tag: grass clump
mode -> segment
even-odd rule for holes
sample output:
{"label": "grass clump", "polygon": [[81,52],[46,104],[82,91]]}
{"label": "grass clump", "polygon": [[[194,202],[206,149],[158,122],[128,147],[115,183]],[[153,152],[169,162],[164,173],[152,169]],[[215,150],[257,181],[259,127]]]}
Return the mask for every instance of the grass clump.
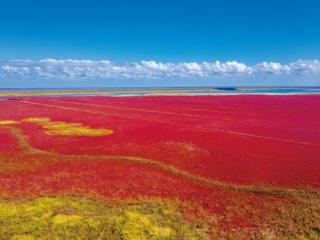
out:
{"label": "grass clump", "polygon": [[115,206],[111,207],[98,202],[80,198],[68,197],[42,197],[31,200],[19,201],[0,201],[0,239],[5,240],[9,239],[14,240],[33,240],[37,239],[48,240],[84,239],[133,240],[164,240],[187,239],[193,240],[204,239],[202,233],[194,225],[183,220],[176,206],[170,203],[141,203]]}

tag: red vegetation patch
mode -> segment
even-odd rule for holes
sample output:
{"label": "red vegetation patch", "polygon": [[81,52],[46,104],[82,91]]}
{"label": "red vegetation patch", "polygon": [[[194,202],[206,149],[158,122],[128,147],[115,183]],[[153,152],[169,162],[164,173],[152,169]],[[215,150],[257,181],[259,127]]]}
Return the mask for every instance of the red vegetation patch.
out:
{"label": "red vegetation patch", "polygon": [[[320,114],[317,108],[320,100],[320,96],[268,96],[208,97],[127,97],[120,98],[104,97],[70,98],[37,98],[27,102],[10,102],[15,111],[8,110],[0,112],[7,118],[48,117],[55,121],[78,122],[97,128],[108,128],[114,131],[114,135],[93,138],[83,137],[45,136],[40,127],[25,123],[21,126],[33,146],[42,149],[68,154],[112,155],[139,156],[170,164],[198,175],[209,177],[220,180],[246,184],[261,182],[272,184],[291,186],[308,184],[314,186],[319,186],[320,180],[319,172],[320,166],[320,129],[319,124]],[[36,113],[31,116],[30,112]]]}
{"label": "red vegetation patch", "polygon": [[[187,204],[183,206],[187,212],[199,217],[208,217],[217,223],[221,229],[233,227],[254,228],[274,219],[275,214],[288,214],[289,210],[308,205],[302,200],[297,202],[281,196],[292,196],[300,198],[304,193],[301,188],[313,188],[318,192],[320,185],[320,96],[199,96],[195,97],[167,96],[165,97],[77,97],[33,98],[0,102],[0,120],[14,120],[20,122],[13,126],[0,125],[0,179],[1,193],[14,197],[63,194],[70,194],[96,196],[115,199],[176,198]],[[45,118],[66,123],[79,123],[94,129],[112,129],[113,134],[98,136],[70,136],[48,135],[39,124],[19,121],[29,117],[38,118]],[[299,214],[285,217],[295,219]]]}
{"label": "red vegetation patch", "polygon": [[3,154],[15,152],[17,151],[16,145],[16,141],[6,129],[1,129],[0,127],[0,137],[1,141],[0,148],[0,153]]}

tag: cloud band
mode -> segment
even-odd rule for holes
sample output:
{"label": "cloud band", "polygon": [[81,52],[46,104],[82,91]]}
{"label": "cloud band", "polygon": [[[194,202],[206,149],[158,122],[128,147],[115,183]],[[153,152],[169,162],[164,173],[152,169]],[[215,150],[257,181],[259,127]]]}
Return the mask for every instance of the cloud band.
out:
{"label": "cloud band", "polygon": [[144,61],[121,64],[115,64],[107,60],[98,61],[90,60],[66,60],[44,59],[39,61],[23,60],[19,60],[0,62],[0,79],[43,79],[66,80],[72,80],[83,79],[87,80],[94,79],[114,79],[170,79],[174,78],[185,79],[192,79],[196,78],[207,79],[246,77],[264,75],[292,76],[303,75],[320,75],[320,60],[300,60],[287,64],[282,64],[275,62],[263,62],[251,66],[235,61],[219,62],[221,61],[209,62],[192,62],[170,63],[165,63],[153,61]]}

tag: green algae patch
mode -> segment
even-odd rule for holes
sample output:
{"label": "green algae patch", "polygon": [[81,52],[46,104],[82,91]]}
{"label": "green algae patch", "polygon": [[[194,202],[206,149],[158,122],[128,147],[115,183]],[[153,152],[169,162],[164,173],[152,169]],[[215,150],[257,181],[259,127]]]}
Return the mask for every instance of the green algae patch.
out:
{"label": "green algae patch", "polygon": [[30,200],[16,201],[0,200],[0,239],[25,240],[31,240],[40,239],[44,240],[59,239],[84,239],[133,240],[173,240],[177,239],[196,240],[205,239],[201,229],[198,229],[195,224],[190,223],[183,219],[175,204],[168,202],[148,202],[129,204],[120,204],[116,206],[108,206],[101,202],[81,198],[60,196],[62,197],[43,197]]}

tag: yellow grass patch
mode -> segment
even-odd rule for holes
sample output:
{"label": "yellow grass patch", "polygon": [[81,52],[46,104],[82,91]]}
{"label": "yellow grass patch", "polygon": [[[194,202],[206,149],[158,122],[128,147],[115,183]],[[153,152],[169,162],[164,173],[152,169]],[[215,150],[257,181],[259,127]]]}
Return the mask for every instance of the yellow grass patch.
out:
{"label": "yellow grass patch", "polygon": [[113,133],[113,130],[107,129],[95,129],[88,126],[86,126],[80,123],[76,123],[56,122],[46,122],[48,123],[43,123],[42,126],[43,128],[47,129],[46,134],[51,135],[52,135],[73,136],[71,135],[79,136],[100,136],[109,135]]}
{"label": "yellow grass patch", "polygon": [[109,206],[105,205],[101,202],[83,199],[84,198],[68,197],[40,197],[32,200],[16,201],[0,200],[0,239],[26,240],[39,239],[75,239],[79,240],[92,239],[109,239],[118,240],[122,239],[131,240],[198,240],[205,239],[201,229],[183,219],[174,203],[164,202],[150,202],[123,204]]}
{"label": "yellow grass patch", "polygon": [[35,238],[29,235],[15,235],[17,236],[13,236],[10,240],[34,240]]}
{"label": "yellow grass patch", "polygon": [[53,225],[54,224],[58,224],[71,225],[75,225],[83,220],[83,218],[81,216],[77,215],[58,214],[52,218]]}
{"label": "yellow grass patch", "polygon": [[0,120],[0,125],[10,125],[19,124],[20,122],[19,121],[11,120]]}
{"label": "yellow grass patch", "polygon": [[125,239],[129,240],[144,239],[149,239],[146,237],[142,237],[144,229],[147,229],[151,238],[158,237],[161,239],[174,239],[177,233],[173,228],[169,227],[163,227],[159,226],[152,221],[153,220],[150,216],[134,211],[125,211],[123,216],[118,217],[117,222],[123,226],[123,231]]}
{"label": "yellow grass patch", "polygon": [[109,129],[98,129],[92,128],[81,123],[69,123],[61,121],[51,121],[50,118],[37,118],[29,117],[31,118],[26,118],[22,120],[23,122],[34,123],[35,123],[41,126],[45,129],[46,129],[45,133],[49,135],[71,136],[102,136],[109,135],[113,133],[113,130]]}
{"label": "yellow grass patch", "polygon": [[41,123],[50,122],[50,119],[48,118],[37,118],[29,117],[31,118],[26,118],[22,120],[23,122],[36,123]]}

